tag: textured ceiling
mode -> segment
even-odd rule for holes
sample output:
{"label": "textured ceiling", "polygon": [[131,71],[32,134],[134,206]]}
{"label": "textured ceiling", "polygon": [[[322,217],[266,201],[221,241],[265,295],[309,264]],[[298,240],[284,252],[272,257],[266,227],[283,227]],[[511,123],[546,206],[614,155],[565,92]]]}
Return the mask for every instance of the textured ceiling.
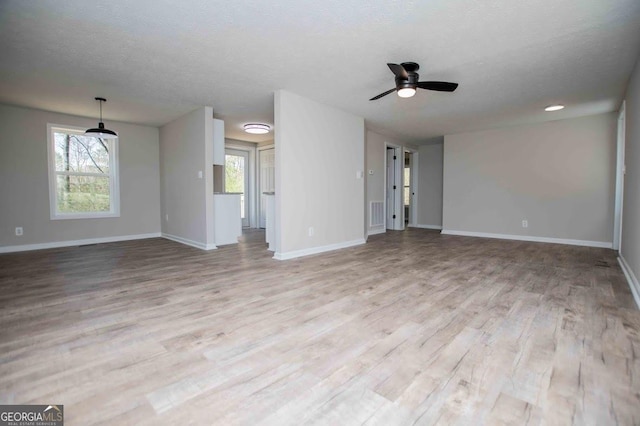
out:
{"label": "textured ceiling", "polygon": [[[175,1],[161,0],[91,0],[45,1],[1,0],[0,9],[0,102],[91,117],[98,115],[94,96],[106,96],[105,120],[161,125],[202,105],[213,105],[215,116],[225,120],[227,137],[253,141],[271,139],[272,135],[252,137],[241,131],[242,123],[260,121],[273,124],[273,92],[282,88],[366,118],[368,128],[416,144],[438,135],[612,111],[617,109],[640,49],[640,0],[427,0],[415,1],[364,0],[326,0],[313,2],[294,0]],[[401,100],[394,94],[370,103],[369,98],[395,85],[386,62],[418,61],[422,80],[445,80],[461,83],[455,93],[419,91],[415,97]],[[564,111],[552,114],[541,111],[544,106],[558,102],[568,105]]]}

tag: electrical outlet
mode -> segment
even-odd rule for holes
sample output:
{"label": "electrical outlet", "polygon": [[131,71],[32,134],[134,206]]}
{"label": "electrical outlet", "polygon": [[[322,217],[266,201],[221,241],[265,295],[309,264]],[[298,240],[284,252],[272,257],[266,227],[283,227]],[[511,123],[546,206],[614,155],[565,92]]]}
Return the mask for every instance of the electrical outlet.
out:
{"label": "electrical outlet", "polygon": [[198,171],[198,178],[201,179],[203,178],[203,173],[202,171]]}
{"label": "electrical outlet", "polygon": [[528,228],[528,220],[524,219],[523,221],[522,219],[522,227],[524,228]]}
{"label": "electrical outlet", "polygon": [[314,236],[314,227],[309,227],[308,231],[308,235],[311,237]]}
{"label": "electrical outlet", "polygon": [[15,235],[18,236],[23,236],[23,228],[21,227],[16,227],[15,230]]}

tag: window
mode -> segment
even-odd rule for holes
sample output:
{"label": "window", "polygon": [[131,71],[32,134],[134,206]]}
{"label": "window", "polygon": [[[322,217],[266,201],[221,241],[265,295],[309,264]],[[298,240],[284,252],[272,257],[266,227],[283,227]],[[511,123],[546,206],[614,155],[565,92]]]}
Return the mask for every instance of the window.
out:
{"label": "window", "polygon": [[69,219],[115,217],[119,217],[119,200],[117,139],[104,139],[84,136],[84,129],[48,124],[48,155],[50,206],[50,219]]}

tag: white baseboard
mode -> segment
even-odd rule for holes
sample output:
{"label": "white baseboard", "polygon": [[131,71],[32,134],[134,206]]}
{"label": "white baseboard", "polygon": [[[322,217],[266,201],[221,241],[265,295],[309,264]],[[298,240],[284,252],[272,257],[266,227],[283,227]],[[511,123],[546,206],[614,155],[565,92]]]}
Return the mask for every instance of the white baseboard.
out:
{"label": "white baseboard", "polygon": [[582,240],[566,239],[520,235],[485,233],[481,232],[459,231],[455,230],[443,229],[442,234],[465,236],[500,239],[536,242],[582,246],[604,248],[612,248],[612,242],[606,242]]}
{"label": "white baseboard", "polygon": [[122,236],[95,238],[78,240],[73,240],[34,244],[7,246],[0,247],[0,253],[8,253],[57,248],[106,243],[144,239],[161,237],[161,233],[151,233],[147,234],[127,235]]}
{"label": "white baseboard", "polygon": [[282,253],[276,252],[273,257],[274,259],[281,260],[287,260],[300,257],[316,254],[359,245],[366,244],[365,240],[362,238],[360,239],[322,246]]}
{"label": "white baseboard", "polygon": [[442,226],[440,225],[429,225],[417,224],[411,225],[410,223],[409,227],[420,228],[425,229],[442,230]]}
{"label": "white baseboard", "polygon": [[628,282],[630,288],[635,301],[638,308],[640,308],[640,284],[638,280],[630,267],[627,262],[622,255],[619,254],[618,261]]}
{"label": "white baseboard", "polygon": [[164,238],[180,243],[197,248],[203,250],[212,250],[218,248],[213,244],[205,244],[201,242],[194,241],[170,234],[163,233],[160,235]]}
{"label": "white baseboard", "polygon": [[384,228],[380,228],[378,229],[372,229],[368,230],[367,236],[375,235],[380,234],[386,233],[386,229]]}

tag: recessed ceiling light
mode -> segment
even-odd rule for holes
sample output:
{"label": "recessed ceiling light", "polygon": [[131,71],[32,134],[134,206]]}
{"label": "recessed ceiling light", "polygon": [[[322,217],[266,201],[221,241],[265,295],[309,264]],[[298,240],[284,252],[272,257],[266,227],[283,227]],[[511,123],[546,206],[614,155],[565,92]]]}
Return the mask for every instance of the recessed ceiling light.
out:
{"label": "recessed ceiling light", "polygon": [[245,132],[253,134],[264,134],[268,133],[271,129],[269,125],[260,123],[248,123],[243,126],[245,131]]}
{"label": "recessed ceiling light", "polygon": [[406,88],[402,88],[397,91],[398,96],[404,98],[408,98],[414,96],[416,92],[416,89],[411,87],[404,87]]}
{"label": "recessed ceiling light", "polygon": [[565,106],[563,105],[557,104],[559,105],[551,105],[545,108],[545,111],[549,112],[561,110],[565,108]]}

